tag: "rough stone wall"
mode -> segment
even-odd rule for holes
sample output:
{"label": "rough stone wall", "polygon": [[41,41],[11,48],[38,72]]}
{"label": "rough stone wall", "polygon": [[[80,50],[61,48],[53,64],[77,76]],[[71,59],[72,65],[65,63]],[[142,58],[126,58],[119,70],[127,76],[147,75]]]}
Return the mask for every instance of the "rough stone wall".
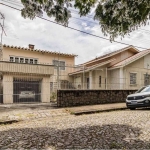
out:
{"label": "rough stone wall", "polygon": [[57,106],[60,107],[68,107],[75,106],[88,105],[101,104],[114,103],[121,102],[125,102],[126,96],[133,93],[137,90],[58,90],[57,93]]}

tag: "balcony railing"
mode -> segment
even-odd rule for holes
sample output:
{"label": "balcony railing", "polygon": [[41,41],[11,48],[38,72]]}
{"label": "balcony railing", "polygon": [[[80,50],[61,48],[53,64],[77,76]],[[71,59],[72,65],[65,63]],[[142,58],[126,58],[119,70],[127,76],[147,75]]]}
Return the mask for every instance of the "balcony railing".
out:
{"label": "balcony railing", "polygon": [[23,74],[29,74],[44,75],[49,75],[54,74],[54,67],[53,65],[37,64],[32,64],[16,63],[12,62],[0,61],[0,72],[14,73]]}

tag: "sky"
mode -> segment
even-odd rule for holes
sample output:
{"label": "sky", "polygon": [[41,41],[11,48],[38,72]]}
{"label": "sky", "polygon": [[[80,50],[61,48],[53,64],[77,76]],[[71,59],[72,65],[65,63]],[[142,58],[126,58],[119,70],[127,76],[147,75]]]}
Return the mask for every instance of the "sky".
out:
{"label": "sky", "polygon": [[[3,44],[11,45],[15,46],[28,47],[29,43],[35,45],[35,49],[38,49],[63,53],[76,54],[77,56],[75,62],[76,65],[80,64],[105,54],[111,52],[118,50],[127,46],[127,45],[120,44],[99,38],[86,34],[76,31],[70,29],[59,25],[54,24],[50,22],[42,20],[38,18],[33,20],[25,19],[21,16],[21,12],[2,5],[0,4],[0,12],[5,15],[5,26],[4,28],[7,36],[3,35]],[[102,37],[104,36],[101,30],[100,26],[97,21],[94,21],[92,17],[94,14],[94,8],[91,12],[87,17],[81,17],[77,14],[78,10],[72,10],[72,17],[69,22],[69,27],[70,27]],[[146,49],[150,48],[149,40],[150,36],[150,25],[142,27],[139,29],[124,37],[124,39],[118,38],[114,40],[125,43],[131,45],[145,48]],[[19,0],[0,0],[0,2],[17,8],[21,9],[22,7]],[[45,15],[42,17],[52,20],[52,18],[49,18]],[[0,19],[1,24],[3,19]],[[0,34],[2,30],[0,27]],[[137,48],[140,50],[145,50],[141,49]]]}

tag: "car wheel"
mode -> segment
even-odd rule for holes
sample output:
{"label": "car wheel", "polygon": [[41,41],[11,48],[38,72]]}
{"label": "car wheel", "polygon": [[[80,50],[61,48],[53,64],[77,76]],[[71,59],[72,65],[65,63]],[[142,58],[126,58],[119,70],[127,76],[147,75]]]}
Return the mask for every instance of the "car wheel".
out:
{"label": "car wheel", "polygon": [[131,110],[135,110],[137,108],[128,108]]}

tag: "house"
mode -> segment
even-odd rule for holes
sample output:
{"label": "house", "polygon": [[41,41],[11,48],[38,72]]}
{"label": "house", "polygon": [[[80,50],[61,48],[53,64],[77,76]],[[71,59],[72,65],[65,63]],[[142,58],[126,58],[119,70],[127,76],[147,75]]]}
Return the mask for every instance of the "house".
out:
{"label": "house", "polygon": [[150,50],[146,50],[140,51],[134,47],[133,46],[129,46],[122,49],[112,52],[89,61],[82,64],[77,67],[79,68],[74,71],[68,75],[74,79],[74,86],[78,89],[137,89],[145,85],[150,84]]}
{"label": "house", "polygon": [[[61,82],[65,82],[69,83],[73,80],[68,75],[68,73],[72,72],[72,68],[66,67],[68,68],[64,67],[68,65],[70,66],[74,66],[75,64],[75,59],[76,55],[72,54],[68,54],[49,51],[35,49],[33,44],[32,46],[30,43],[28,48],[14,46],[4,45],[0,45],[0,98],[0,102],[7,103],[22,102],[26,101],[32,102],[30,101],[37,102],[50,102],[50,93],[60,87],[61,89]],[[30,98],[29,100],[27,99]]]}

